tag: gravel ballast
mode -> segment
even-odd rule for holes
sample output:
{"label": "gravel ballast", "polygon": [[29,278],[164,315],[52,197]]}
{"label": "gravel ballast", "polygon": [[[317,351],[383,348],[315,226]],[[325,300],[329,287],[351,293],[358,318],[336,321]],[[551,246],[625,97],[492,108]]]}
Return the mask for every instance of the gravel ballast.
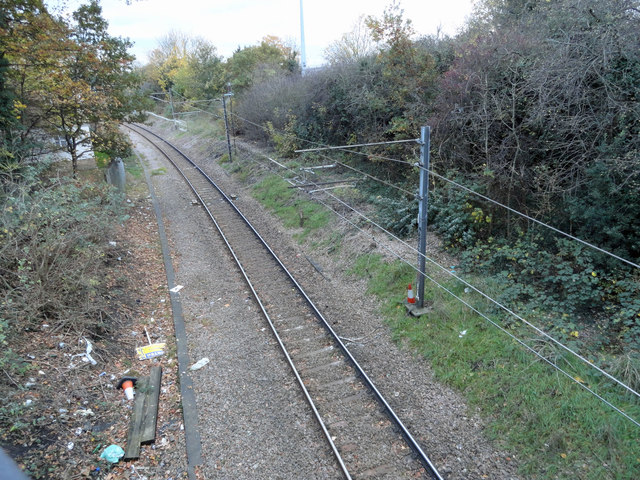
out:
{"label": "gravel ballast", "polygon": [[[340,473],[297,385],[236,267],[199,207],[193,205],[194,196],[183,187],[181,178],[159,158],[157,152],[134,136],[136,148],[146,160],[151,171],[165,166],[167,174],[152,176],[172,248],[177,283],[184,286],[180,293],[186,322],[190,356],[193,362],[207,356],[211,363],[192,373],[197,404],[204,462],[201,472],[207,478],[340,478]],[[292,239],[294,231],[288,231],[249,195],[248,187],[237,182],[213,160],[224,145],[184,136],[171,140],[197,162],[228,192],[237,195],[236,205],[250,219],[343,337],[364,339],[351,345],[353,353],[446,479],[519,479],[514,457],[496,449],[483,434],[483,420],[468,408],[460,395],[435,381],[427,361],[393,343],[375,302],[363,295],[365,285],[344,275],[349,261],[360,248],[371,248],[372,241],[343,225],[335,225],[345,237],[342,249],[353,247],[340,258],[319,250],[309,251]]]}

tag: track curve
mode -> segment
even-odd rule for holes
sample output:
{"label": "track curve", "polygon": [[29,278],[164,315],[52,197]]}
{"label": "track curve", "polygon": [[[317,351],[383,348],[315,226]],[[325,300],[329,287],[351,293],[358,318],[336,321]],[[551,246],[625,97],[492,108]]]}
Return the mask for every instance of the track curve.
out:
{"label": "track curve", "polygon": [[194,163],[176,147],[143,127],[130,125],[130,129],[154,145],[179,171],[218,230],[251,290],[284,354],[346,478],[415,478],[419,476],[436,479],[442,479],[436,468],[315,305],[277,256],[247,219],[235,206],[230,198]]}

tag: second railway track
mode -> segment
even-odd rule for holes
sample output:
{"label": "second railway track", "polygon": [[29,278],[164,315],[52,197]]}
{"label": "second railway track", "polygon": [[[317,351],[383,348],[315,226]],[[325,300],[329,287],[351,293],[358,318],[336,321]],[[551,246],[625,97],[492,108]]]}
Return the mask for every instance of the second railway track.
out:
{"label": "second railway track", "polygon": [[346,478],[442,478],[433,464],[372,382],[301,287],[254,228],[234,205],[232,200],[197,166],[175,147],[143,127],[130,125],[131,129],[151,143],[178,169],[216,226],[243,274],[293,371],[321,428],[325,435]]}

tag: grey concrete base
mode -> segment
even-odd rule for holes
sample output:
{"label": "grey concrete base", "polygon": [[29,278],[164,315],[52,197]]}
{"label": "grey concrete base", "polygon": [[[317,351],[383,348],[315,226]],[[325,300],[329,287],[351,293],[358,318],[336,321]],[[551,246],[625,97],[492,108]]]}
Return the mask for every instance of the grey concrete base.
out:
{"label": "grey concrete base", "polygon": [[421,308],[419,308],[416,303],[412,304],[405,300],[404,304],[407,309],[409,314],[415,317],[418,317],[426,314],[432,311],[432,305],[426,305]]}

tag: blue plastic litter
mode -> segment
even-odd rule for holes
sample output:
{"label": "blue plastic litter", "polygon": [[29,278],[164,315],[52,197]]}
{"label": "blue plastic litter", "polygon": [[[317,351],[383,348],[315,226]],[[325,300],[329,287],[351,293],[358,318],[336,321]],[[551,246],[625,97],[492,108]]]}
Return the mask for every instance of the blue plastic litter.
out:
{"label": "blue plastic litter", "polygon": [[120,446],[116,445],[111,445],[105,449],[99,457],[106,460],[111,463],[116,463],[124,456],[125,452]]}

